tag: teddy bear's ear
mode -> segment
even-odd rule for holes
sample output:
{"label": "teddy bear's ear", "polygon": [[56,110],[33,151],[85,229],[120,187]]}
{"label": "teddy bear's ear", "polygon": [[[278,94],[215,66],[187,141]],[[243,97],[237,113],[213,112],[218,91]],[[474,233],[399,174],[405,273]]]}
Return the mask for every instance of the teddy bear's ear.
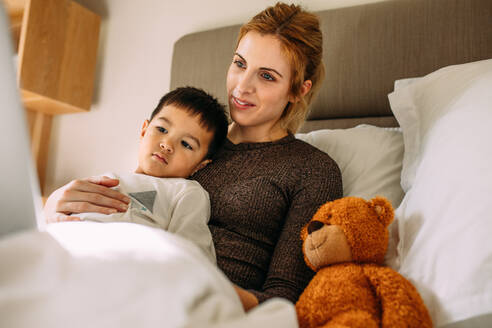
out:
{"label": "teddy bear's ear", "polygon": [[389,224],[393,221],[394,217],[394,211],[392,206],[389,200],[383,197],[379,196],[377,196],[370,201],[373,205],[378,215],[378,218],[385,227],[389,226]]}

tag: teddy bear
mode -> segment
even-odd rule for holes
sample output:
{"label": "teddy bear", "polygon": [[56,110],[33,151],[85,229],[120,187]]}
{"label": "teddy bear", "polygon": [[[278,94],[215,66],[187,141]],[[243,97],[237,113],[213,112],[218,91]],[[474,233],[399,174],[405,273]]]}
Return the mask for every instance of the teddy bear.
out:
{"label": "teddy bear", "polygon": [[432,327],[432,322],[428,311],[415,287],[405,278],[394,270],[383,265],[389,239],[388,227],[395,215],[391,204],[385,197],[376,197],[368,201],[358,197],[345,197],[323,204],[301,232],[305,262],[316,274],[300,296],[296,304],[296,310],[300,327],[419,327]]}

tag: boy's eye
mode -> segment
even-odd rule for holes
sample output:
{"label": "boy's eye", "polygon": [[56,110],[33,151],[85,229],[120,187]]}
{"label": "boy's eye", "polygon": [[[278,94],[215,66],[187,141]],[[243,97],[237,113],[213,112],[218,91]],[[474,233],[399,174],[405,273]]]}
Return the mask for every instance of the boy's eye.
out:
{"label": "boy's eye", "polygon": [[261,76],[265,79],[270,81],[274,81],[275,79],[271,74],[264,72],[266,73],[262,73]]}
{"label": "boy's eye", "polygon": [[168,132],[167,129],[166,129],[163,127],[158,126],[157,129],[159,132],[163,133],[167,133]]}
{"label": "boy's eye", "polygon": [[185,141],[181,141],[181,144],[186,148],[190,150],[193,150],[193,148],[190,144]]}

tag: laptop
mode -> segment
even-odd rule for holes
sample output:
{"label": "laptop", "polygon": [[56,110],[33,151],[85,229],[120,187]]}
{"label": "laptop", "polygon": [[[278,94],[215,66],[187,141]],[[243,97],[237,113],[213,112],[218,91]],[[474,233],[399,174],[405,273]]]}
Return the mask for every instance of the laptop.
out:
{"label": "laptop", "polygon": [[9,29],[9,20],[2,2],[0,2],[0,106],[1,110],[0,127],[0,152],[1,156],[0,165],[0,240],[8,235],[25,230],[43,228],[44,220],[42,216],[42,203],[37,175],[32,160],[25,111],[21,103],[15,74],[13,44]]}

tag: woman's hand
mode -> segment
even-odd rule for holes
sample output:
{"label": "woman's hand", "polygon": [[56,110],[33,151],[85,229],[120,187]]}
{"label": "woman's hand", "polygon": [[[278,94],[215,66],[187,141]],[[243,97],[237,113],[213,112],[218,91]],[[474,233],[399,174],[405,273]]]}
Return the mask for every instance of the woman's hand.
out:
{"label": "woman's hand", "polygon": [[126,211],[130,200],[127,196],[117,191],[109,188],[119,185],[119,180],[110,178],[105,176],[87,178],[74,180],[53,192],[48,198],[44,207],[44,214],[47,223],[66,221],[77,221],[81,219],[70,215],[74,213],[95,212],[105,214],[109,214]]}
{"label": "woman's hand", "polygon": [[245,311],[248,311],[257,306],[259,302],[255,295],[240,287],[235,284],[233,284],[233,286],[235,290],[239,297]]}

